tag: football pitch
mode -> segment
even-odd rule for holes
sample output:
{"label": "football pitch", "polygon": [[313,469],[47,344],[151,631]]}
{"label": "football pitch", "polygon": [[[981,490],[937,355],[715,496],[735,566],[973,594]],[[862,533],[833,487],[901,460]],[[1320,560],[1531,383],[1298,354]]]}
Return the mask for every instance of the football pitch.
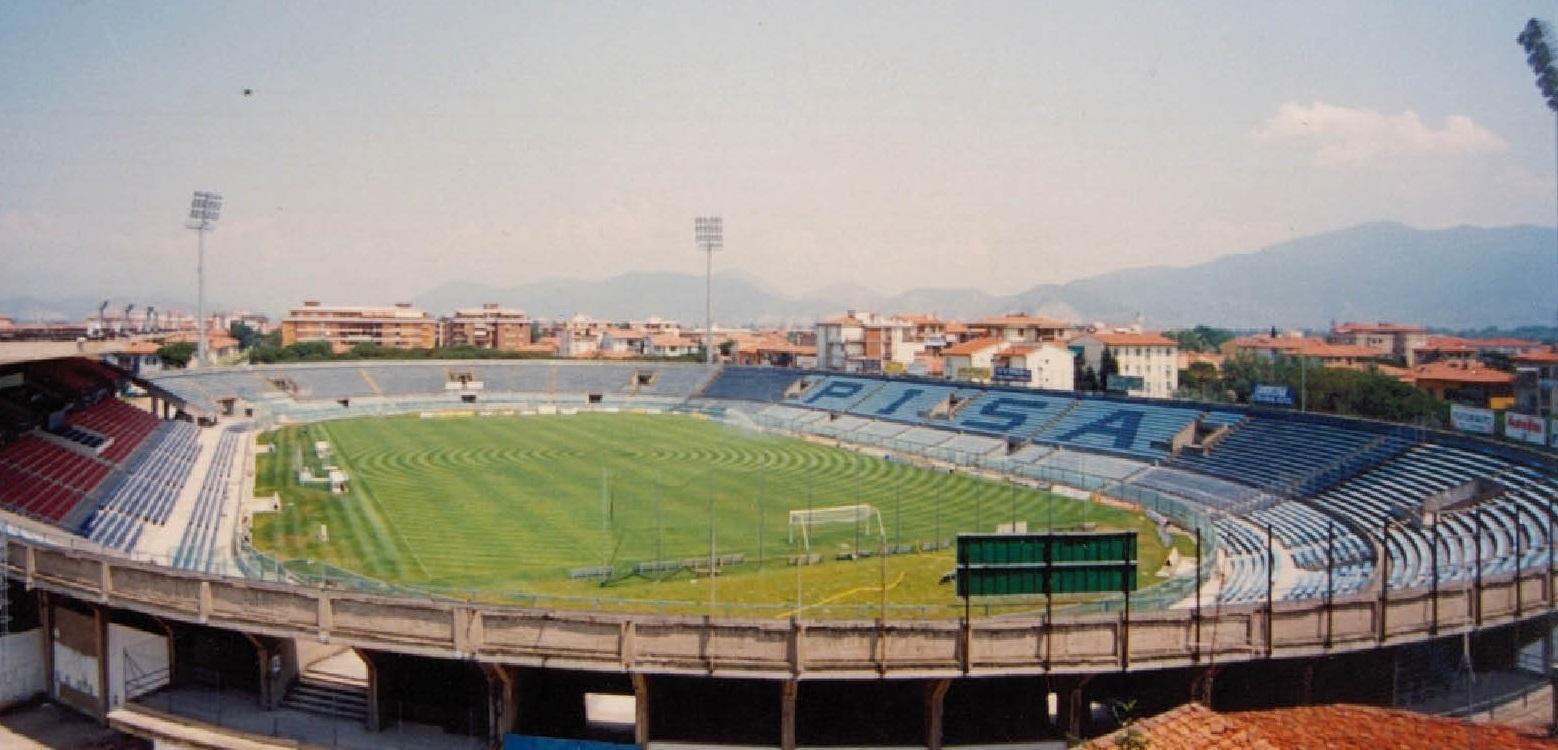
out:
{"label": "football pitch", "polygon": [[[727,425],[687,415],[581,413],[543,416],[376,417],[285,427],[260,437],[274,449],[258,457],[256,495],[282,497],[281,511],[255,515],[254,546],[297,569],[326,564],[391,583],[484,600],[522,600],[522,595],[668,603],[708,601],[765,605],[867,602],[951,606],[958,600],[941,576],[952,568],[951,550],[933,548],[964,531],[992,531],[1015,520],[1033,530],[1081,526],[1140,530],[1140,586],[1149,586],[1167,554],[1150,521],[1137,513],[1018,486]],[[818,564],[792,567],[790,558],[809,551],[790,521],[793,510],[863,506],[805,534]],[[349,492],[333,496],[322,485],[300,483],[300,468],[320,477],[330,462],[350,474]],[[728,563],[714,583],[706,573],[711,548]],[[571,578],[586,568],[612,570],[607,581]],[[638,563],[676,560],[662,570],[635,574]],[[329,443],[331,454],[323,461],[314,454],[316,441]]]}

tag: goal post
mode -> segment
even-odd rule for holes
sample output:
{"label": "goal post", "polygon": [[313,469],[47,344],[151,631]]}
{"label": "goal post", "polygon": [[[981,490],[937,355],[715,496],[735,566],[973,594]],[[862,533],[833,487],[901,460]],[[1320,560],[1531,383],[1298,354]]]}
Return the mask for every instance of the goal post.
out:
{"label": "goal post", "polygon": [[812,527],[822,525],[865,524],[865,529],[868,534],[873,521],[877,528],[876,534],[885,541],[886,535],[880,511],[870,503],[810,509],[790,510],[788,516],[789,541],[793,545],[799,535],[805,550],[810,550],[810,539]]}

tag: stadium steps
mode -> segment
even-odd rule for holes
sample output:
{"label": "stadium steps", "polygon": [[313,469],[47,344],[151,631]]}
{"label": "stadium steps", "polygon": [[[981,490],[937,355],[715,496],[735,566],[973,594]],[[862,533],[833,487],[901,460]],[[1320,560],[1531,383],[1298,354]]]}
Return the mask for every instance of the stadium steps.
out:
{"label": "stadium steps", "polygon": [[688,400],[703,396],[704,392],[717,380],[721,377],[723,370],[723,366],[717,366],[711,368],[706,376],[697,385],[688,396]]}
{"label": "stadium steps", "polygon": [[[1076,409],[1081,402],[1081,399],[1077,399],[1070,402],[1066,407],[1055,413],[1056,414],[1036,429],[1027,431],[1030,436],[1035,436],[1041,434],[1066,418],[1066,416]],[[1033,442],[1033,438],[1030,437],[1029,442]],[[1050,443],[1057,445],[1059,443]]]}
{"label": "stadium steps", "polygon": [[282,701],[284,707],[316,715],[362,722],[367,721],[367,687],[342,679],[316,674],[311,674],[297,680],[291,685]]}

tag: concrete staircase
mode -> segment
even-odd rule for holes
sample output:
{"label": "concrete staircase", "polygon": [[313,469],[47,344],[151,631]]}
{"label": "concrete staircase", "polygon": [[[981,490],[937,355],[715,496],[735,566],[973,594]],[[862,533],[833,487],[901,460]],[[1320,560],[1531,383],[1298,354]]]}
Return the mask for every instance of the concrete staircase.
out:
{"label": "concrete staircase", "polygon": [[367,689],[364,685],[328,674],[308,673],[292,684],[282,702],[283,707],[322,716],[365,722],[367,717]]}

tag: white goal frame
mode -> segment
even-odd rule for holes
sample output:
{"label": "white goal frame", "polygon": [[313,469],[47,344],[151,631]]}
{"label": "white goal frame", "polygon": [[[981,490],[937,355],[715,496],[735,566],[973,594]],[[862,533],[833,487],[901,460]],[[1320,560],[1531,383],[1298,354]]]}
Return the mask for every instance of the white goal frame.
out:
{"label": "white goal frame", "polygon": [[791,510],[788,515],[789,542],[793,545],[796,540],[796,533],[798,527],[804,549],[810,551],[810,532],[813,525],[832,524],[856,524],[864,520],[866,525],[866,532],[870,534],[870,524],[874,517],[879,538],[885,541],[886,535],[880,511],[869,503],[809,509]]}

